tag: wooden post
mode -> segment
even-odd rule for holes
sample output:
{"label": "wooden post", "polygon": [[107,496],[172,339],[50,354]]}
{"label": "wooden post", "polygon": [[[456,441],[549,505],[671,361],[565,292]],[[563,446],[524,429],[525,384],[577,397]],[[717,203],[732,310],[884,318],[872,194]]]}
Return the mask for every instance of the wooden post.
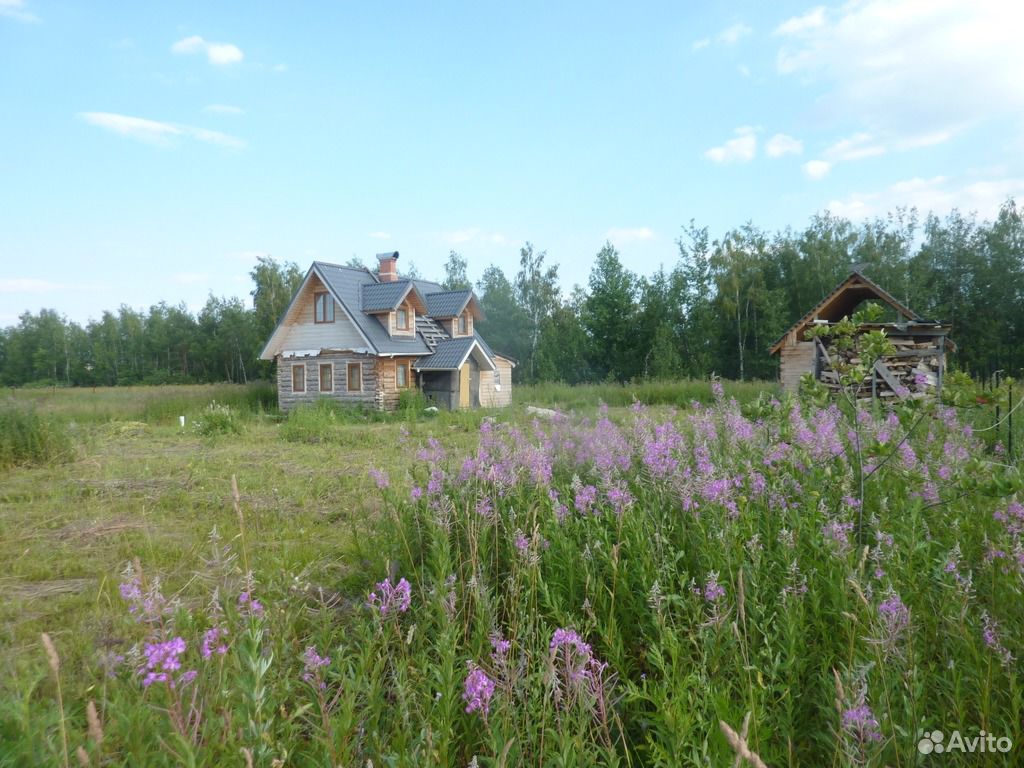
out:
{"label": "wooden post", "polygon": [[1013,386],[1011,380],[1008,391],[1008,453],[1011,463],[1014,457],[1013,411],[1014,409],[1013,400]]}

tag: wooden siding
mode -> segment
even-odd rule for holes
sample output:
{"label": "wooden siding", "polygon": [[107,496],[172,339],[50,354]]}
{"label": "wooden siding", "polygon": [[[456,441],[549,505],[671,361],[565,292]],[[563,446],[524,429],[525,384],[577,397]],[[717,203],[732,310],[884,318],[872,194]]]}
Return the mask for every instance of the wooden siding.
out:
{"label": "wooden siding", "polygon": [[501,383],[501,391],[495,390],[495,372],[483,370],[480,373],[480,401],[482,407],[501,408],[511,404],[512,372],[512,365],[507,359],[495,355],[494,360]]}
{"label": "wooden siding", "polygon": [[397,311],[388,313],[387,327],[391,336],[415,338],[416,334],[416,309],[406,301],[403,305],[407,311],[409,320],[409,328],[404,330],[399,328],[397,324]]}
{"label": "wooden siding", "polygon": [[[286,411],[301,403],[312,403],[323,397],[342,403],[380,407],[377,394],[378,380],[377,359],[370,355],[354,353],[333,353],[301,358],[277,358],[277,379],[279,408]],[[360,362],[362,367],[362,390],[358,392],[348,392],[347,367],[348,362]],[[319,387],[319,365],[329,363],[333,365],[334,392],[321,393]],[[301,393],[292,392],[292,364],[305,365],[306,392]]]}
{"label": "wooden siding", "polygon": [[784,391],[797,393],[801,377],[805,373],[814,373],[814,342],[796,342],[785,344],[780,351],[780,382]]}
{"label": "wooden siding", "polygon": [[343,309],[335,303],[335,323],[314,323],[314,292],[326,290],[322,282],[314,275],[306,289],[295,304],[283,323],[285,332],[278,347],[279,351],[325,349],[365,349],[367,345],[352,322],[346,317]]}

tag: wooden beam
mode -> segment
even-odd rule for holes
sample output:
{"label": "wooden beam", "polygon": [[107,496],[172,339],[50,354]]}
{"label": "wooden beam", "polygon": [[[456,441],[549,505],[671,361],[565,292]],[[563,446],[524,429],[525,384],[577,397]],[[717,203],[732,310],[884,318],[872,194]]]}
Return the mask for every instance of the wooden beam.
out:
{"label": "wooden beam", "polygon": [[874,368],[891,389],[893,393],[897,395],[900,399],[905,399],[906,395],[899,391],[906,389],[896,378],[884,363],[880,359],[875,363]]}

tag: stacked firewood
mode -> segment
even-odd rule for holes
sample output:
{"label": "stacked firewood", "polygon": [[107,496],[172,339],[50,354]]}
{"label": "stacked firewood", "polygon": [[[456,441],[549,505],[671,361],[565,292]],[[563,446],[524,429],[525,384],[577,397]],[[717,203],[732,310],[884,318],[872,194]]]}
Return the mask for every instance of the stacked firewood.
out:
{"label": "stacked firewood", "polygon": [[[918,399],[934,396],[940,380],[941,360],[941,349],[933,340],[915,341],[913,337],[890,337],[889,340],[895,348],[894,352],[878,359],[873,367],[862,378],[854,393],[858,399],[885,398],[905,399],[909,398]],[[826,386],[837,391],[843,388],[841,381],[841,372],[847,372],[862,362],[856,349],[839,350],[828,339],[817,341],[820,370],[819,380]]]}

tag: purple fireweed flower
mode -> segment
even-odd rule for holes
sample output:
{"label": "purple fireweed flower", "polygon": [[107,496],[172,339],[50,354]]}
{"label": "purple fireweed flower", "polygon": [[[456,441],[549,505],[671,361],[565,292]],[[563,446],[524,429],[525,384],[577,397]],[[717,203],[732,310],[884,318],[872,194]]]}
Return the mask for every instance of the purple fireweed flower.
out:
{"label": "purple fireweed flower", "polygon": [[589,513],[592,509],[596,501],[598,492],[596,486],[588,485],[581,488],[576,492],[574,504],[578,512],[585,514]]}
{"label": "purple fireweed flower", "polygon": [[403,577],[397,584],[392,584],[390,578],[377,583],[375,590],[369,594],[367,603],[369,607],[378,609],[381,617],[406,612],[411,604],[411,584]]}
{"label": "purple fireweed flower", "polygon": [[923,388],[927,386],[928,382],[928,376],[922,373],[916,373],[914,377],[914,381],[915,385],[919,388]]}
{"label": "purple fireweed flower", "polygon": [[983,630],[983,640],[985,644],[995,655],[999,657],[1000,663],[1007,668],[1011,667],[1015,659],[1009,650],[1002,645],[998,623],[986,612],[982,612]]}
{"label": "purple fireweed flower", "polygon": [[418,501],[422,497],[423,491],[420,486],[413,486],[410,492],[410,497],[413,502]]}
{"label": "purple fireweed flower", "polygon": [[179,684],[183,686],[187,685],[195,680],[198,674],[197,670],[188,670],[180,676],[179,680]]}
{"label": "purple fireweed flower", "polygon": [[332,660],[328,657],[321,657],[314,646],[307,646],[302,656],[304,668],[301,679],[306,682],[321,690],[326,690],[326,683],[323,679],[321,669],[329,665]]}
{"label": "purple fireweed flower", "polygon": [[264,613],[264,606],[248,591],[244,591],[239,594],[237,603],[239,611],[244,615],[255,618],[261,618]]}
{"label": "purple fireweed flower", "polygon": [[139,671],[143,676],[142,685],[147,688],[155,682],[166,682],[170,687],[174,687],[174,680],[171,673],[178,671],[181,667],[180,657],[186,650],[186,643],[182,637],[175,637],[170,640],[158,643],[149,643],[144,646],[145,663]]}
{"label": "purple fireweed flower", "polygon": [[617,486],[613,486],[607,491],[606,495],[614,510],[616,515],[620,516],[632,505],[634,500],[629,491],[624,488]]}
{"label": "purple fireweed flower", "polygon": [[726,595],[726,589],[718,583],[718,572],[712,572],[709,576],[702,591],[702,594],[705,600],[711,603],[715,603]]}
{"label": "purple fireweed flower", "polygon": [[520,553],[525,555],[528,551],[530,546],[530,540],[522,531],[517,529],[515,533],[515,546]]}
{"label": "purple fireweed flower", "polygon": [[486,722],[490,709],[490,703],[495,691],[495,683],[489,676],[472,661],[468,661],[467,666],[469,671],[465,680],[463,698],[467,703],[465,712],[469,714],[479,711]]}
{"label": "purple fireweed flower", "polygon": [[879,728],[879,724],[872,711],[865,703],[845,710],[842,714],[841,720],[843,729],[861,743],[869,741],[879,742],[882,738]]}
{"label": "purple fireweed flower", "polygon": [[833,520],[825,524],[822,528],[822,534],[826,541],[830,542],[837,555],[844,556],[849,553],[852,548],[849,535],[854,530],[854,523],[845,523]]}
{"label": "purple fireweed flower", "polygon": [[496,517],[494,507],[490,499],[486,497],[483,497],[476,502],[475,509],[476,514],[488,521],[493,521]]}
{"label": "purple fireweed flower", "polygon": [[378,489],[382,490],[388,488],[390,483],[388,474],[384,471],[376,468],[370,468],[369,473],[370,477],[375,481]]}
{"label": "purple fireweed flower", "polygon": [[205,632],[201,646],[201,654],[204,659],[210,659],[214,654],[221,655],[226,654],[228,649],[226,644],[222,642],[223,638],[227,635],[227,631],[220,627],[212,627]]}

